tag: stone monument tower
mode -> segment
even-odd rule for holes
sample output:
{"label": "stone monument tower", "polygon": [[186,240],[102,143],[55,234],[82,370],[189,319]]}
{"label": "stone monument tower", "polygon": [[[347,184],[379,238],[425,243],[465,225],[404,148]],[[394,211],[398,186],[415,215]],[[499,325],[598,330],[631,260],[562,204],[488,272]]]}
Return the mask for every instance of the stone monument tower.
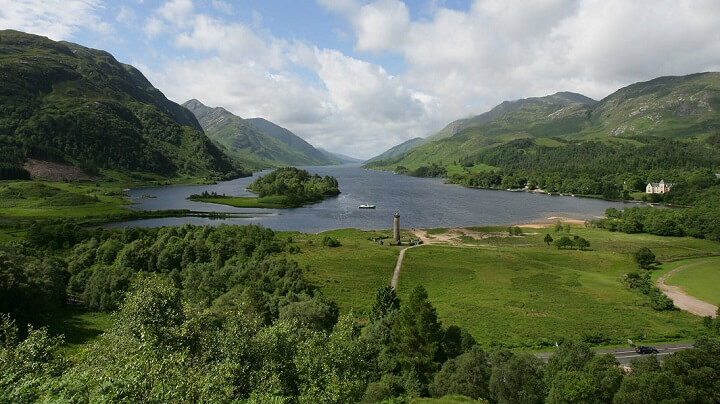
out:
{"label": "stone monument tower", "polygon": [[393,235],[393,239],[396,243],[400,241],[400,216],[399,212],[395,212],[394,216]]}

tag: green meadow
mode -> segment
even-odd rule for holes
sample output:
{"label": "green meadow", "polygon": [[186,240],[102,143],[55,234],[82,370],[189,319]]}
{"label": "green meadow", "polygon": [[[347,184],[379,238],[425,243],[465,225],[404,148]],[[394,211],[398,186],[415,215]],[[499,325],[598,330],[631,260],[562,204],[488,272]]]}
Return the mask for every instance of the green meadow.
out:
{"label": "green meadow", "polygon": [[130,204],[123,197],[122,188],[105,184],[89,182],[75,182],[71,183],[44,181],[1,181],[0,186],[0,216],[6,216],[22,218],[45,218],[50,217],[79,218],[127,213],[125,205]]}
{"label": "green meadow", "polygon": [[278,209],[296,207],[296,205],[291,203],[289,198],[285,196],[246,197],[222,196],[213,196],[209,197],[196,197],[188,198],[194,201],[221,204],[241,208],[259,208]]}
{"label": "green meadow", "polygon": [[[713,260],[704,259],[702,260],[693,260],[696,262],[712,261],[704,263],[692,265],[670,276],[666,280],[666,284],[680,287],[688,294],[697,298],[715,305],[720,305],[720,258]],[[685,264],[691,263],[686,261],[679,262]]]}
{"label": "green meadow", "polygon": [[[389,284],[400,248],[387,245],[380,245],[372,241],[373,238],[390,235],[388,231],[365,231],[354,229],[343,229],[314,234],[291,232],[284,232],[277,234],[281,239],[292,238],[291,246],[300,247],[300,254],[291,254],[289,258],[297,261],[301,266],[306,268],[305,275],[329,297],[337,302],[342,312],[353,311],[358,318],[365,318],[374,298],[375,292],[379,287]],[[340,241],[342,246],[336,247],[322,246],[323,237],[331,237]]]}
{"label": "green meadow", "polygon": [[[701,318],[682,311],[659,312],[652,309],[646,296],[628,289],[623,282],[623,275],[636,269],[631,253],[644,246],[650,248],[660,261],[673,265],[678,260],[720,254],[720,243],[686,237],[661,237],[642,234],[613,233],[605,230],[573,227],[570,233],[555,233],[550,229],[527,229],[521,237],[501,237],[496,234],[505,228],[472,228],[476,232],[494,233],[494,237],[479,240],[465,234],[460,241],[465,244],[472,241],[477,247],[427,245],[407,251],[399,279],[398,292],[402,300],[417,285],[422,284],[427,290],[440,318],[445,325],[455,324],[468,329],[483,346],[501,345],[529,349],[548,347],[561,338],[578,338],[597,346],[623,344],[628,338],[648,343],[692,339],[704,332]],[[291,258],[311,267],[305,274],[345,311],[351,310],[361,319],[372,304],[377,287],[390,282],[399,248],[379,245],[367,239],[390,232],[369,232],[347,229],[313,235],[295,234],[292,239],[302,250]],[[578,235],[591,241],[590,251],[559,250],[542,242],[546,232],[555,237]],[[321,246],[323,236],[335,237],[344,245],[335,248]],[[439,228],[430,233],[444,233]]]}

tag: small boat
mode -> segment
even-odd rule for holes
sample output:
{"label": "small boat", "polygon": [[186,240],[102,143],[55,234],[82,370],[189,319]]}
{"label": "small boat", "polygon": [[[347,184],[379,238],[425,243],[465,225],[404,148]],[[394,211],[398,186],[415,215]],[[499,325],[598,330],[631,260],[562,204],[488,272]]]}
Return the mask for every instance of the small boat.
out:
{"label": "small boat", "polygon": [[376,207],[375,205],[367,204],[362,204],[358,207],[361,209],[375,209]]}

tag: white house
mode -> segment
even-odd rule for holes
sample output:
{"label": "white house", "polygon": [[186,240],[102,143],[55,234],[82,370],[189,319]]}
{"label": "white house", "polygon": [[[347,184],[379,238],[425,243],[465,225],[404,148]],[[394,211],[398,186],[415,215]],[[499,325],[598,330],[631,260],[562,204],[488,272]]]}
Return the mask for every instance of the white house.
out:
{"label": "white house", "polygon": [[667,192],[672,188],[674,184],[670,183],[665,183],[663,179],[658,183],[648,183],[646,187],[646,193],[651,194],[663,194]]}

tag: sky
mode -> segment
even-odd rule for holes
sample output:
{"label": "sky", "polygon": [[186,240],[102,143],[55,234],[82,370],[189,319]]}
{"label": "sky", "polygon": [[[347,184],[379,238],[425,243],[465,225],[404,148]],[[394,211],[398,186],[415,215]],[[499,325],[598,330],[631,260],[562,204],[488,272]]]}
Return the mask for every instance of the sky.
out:
{"label": "sky", "polygon": [[171,100],[179,103],[194,98],[211,107],[221,106],[243,118],[263,117],[292,131],[315,146],[360,158],[368,158],[408,139],[431,135],[452,121],[484,112],[503,101],[571,90],[599,100],[626,85],[667,75],[682,75],[704,71],[720,71],[720,0],[709,0],[325,0],[0,0],[0,29],[11,28],[108,51],[121,62],[134,65]]}

